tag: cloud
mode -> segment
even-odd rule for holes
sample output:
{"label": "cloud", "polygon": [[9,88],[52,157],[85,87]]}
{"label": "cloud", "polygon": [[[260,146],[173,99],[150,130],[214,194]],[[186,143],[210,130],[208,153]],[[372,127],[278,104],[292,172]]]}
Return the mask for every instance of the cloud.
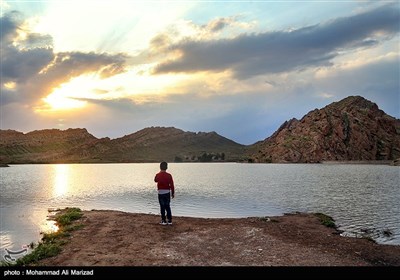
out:
{"label": "cloud", "polygon": [[[303,70],[311,67],[328,66],[333,64],[333,59],[343,52],[350,52],[360,48],[366,48],[376,45],[380,42],[391,39],[399,30],[398,25],[400,18],[399,7],[394,4],[388,4],[366,12],[347,17],[338,18],[325,23],[301,28],[289,31],[279,31],[259,33],[242,34],[234,38],[208,40],[186,39],[167,47],[169,53],[179,53],[181,56],[169,57],[154,68],[156,74],[163,73],[209,71],[221,72],[228,70],[232,71],[236,79],[246,79],[257,75],[299,70]],[[212,24],[218,29],[224,26],[225,22],[216,22]]]}
{"label": "cloud", "polygon": [[370,100],[376,103],[389,115],[400,118],[400,102],[399,98],[400,86],[399,81],[400,73],[399,54],[390,54],[388,55],[372,59],[366,63],[350,67],[342,67],[323,76],[318,78],[314,82],[314,86],[318,89],[323,90],[332,94],[338,98],[343,98],[349,95],[361,95]]}
{"label": "cloud", "polygon": [[2,67],[0,73],[3,79],[8,80],[12,80],[19,84],[23,83],[35,76],[47,65],[54,59],[54,55],[51,49],[45,48],[37,48],[26,50],[21,50],[11,45],[7,46],[1,46],[1,61]]}
{"label": "cloud", "polygon": [[122,54],[113,55],[92,53],[70,52],[56,53],[55,56],[54,61],[41,73],[52,79],[50,80],[64,79],[68,79],[90,72],[97,72],[104,78],[112,76],[124,72],[125,60],[128,57]]}
{"label": "cloud", "polygon": [[[0,18],[1,42],[0,52],[1,63],[0,74],[4,83],[11,81],[14,81],[20,83],[25,81],[39,71],[53,59],[53,54],[50,48],[46,48],[21,49],[15,45],[15,41],[18,37],[18,33],[21,29],[19,26],[23,24],[20,18],[20,14],[16,12],[11,12]],[[38,40],[33,40],[36,44]],[[32,38],[27,39],[33,41]]]}
{"label": "cloud", "polygon": [[1,30],[0,34],[0,38],[3,44],[3,40],[7,42],[8,37],[16,34],[16,30],[18,25],[17,21],[17,17],[18,13],[16,12],[11,12],[7,14],[6,14],[2,17],[0,17],[0,30]]}
{"label": "cloud", "polygon": [[53,44],[53,38],[49,35],[43,35],[39,33],[32,33],[28,34],[26,39],[24,40],[25,46],[22,46],[20,43],[19,47],[23,49],[24,48],[52,48]]}
{"label": "cloud", "polygon": [[220,17],[213,19],[206,24],[199,25],[190,20],[180,20],[166,27],[164,31],[156,34],[150,41],[149,48],[144,52],[142,54],[148,51],[150,55],[154,57],[158,54],[157,58],[165,58],[166,53],[170,52],[173,54],[175,50],[179,50],[179,48],[175,48],[183,42],[190,42],[191,40],[200,41],[208,41],[223,36],[221,35],[233,37],[238,34],[242,33],[244,29],[249,29],[254,27],[254,22],[249,23],[240,21],[241,16],[233,16],[229,17]]}
{"label": "cloud", "polygon": [[214,32],[222,30],[229,22],[224,18],[219,18],[217,19],[212,21],[206,26],[210,31]]}
{"label": "cloud", "polygon": [[201,26],[202,29],[206,32],[210,33],[219,32],[229,26],[233,26],[248,27],[252,25],[250,24],[245,24],[238,21],[239,17],[237,16],[234,16],[230,17],[223,17],[214,19],[205,25]]}
{"label": "cloud", "polygon": [[[61,84],[69,81],[73,78],[88,73],[94,73],[98,75],[102,78],[106,78],[124,72],[128,56],[124,54],[89,53],[77,52],[69,52],[55,53],[52,46],[53,42],[52,37],[46,34],[42,34],[31,32],[24,25],[21,14],[16,12],[6,14],[0,18],[1,37],[2,41],[0,52],[0,61],[2,66],[0,72],[2,80],[2,106],[11,102],[19,102],[30,106],[38,102],[44,97],[51,93],[53,89]],[[15,87],[11,90],[6,88],[6,83],[15,83]]]}

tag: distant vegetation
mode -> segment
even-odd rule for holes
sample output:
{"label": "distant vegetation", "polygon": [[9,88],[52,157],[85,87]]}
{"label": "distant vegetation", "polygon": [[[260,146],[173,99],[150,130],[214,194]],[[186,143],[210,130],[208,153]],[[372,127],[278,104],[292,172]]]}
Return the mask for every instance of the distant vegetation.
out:
{"label": "distant vegetation", "polygon": [[179,157],[181,156],[175,156],[174,162],[221,162],[225,161],[225,154],[224,152],[218,153],[209,153],[205,152],[200,155],[196,156],[195,155],[189,156]]}

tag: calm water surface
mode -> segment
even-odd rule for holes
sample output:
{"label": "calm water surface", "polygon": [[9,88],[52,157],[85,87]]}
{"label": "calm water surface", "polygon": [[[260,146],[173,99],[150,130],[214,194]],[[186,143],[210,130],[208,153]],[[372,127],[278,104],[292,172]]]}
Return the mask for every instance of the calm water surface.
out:
{"label": "calm water surface", "polygon": [[[173,216],[209,217],[231,217],[272,216],[295,211],[308,212],[322,212],[333,217],[336,223],[345,235],[360,236],[366,232],[379,243],[400,245],[400,168],[385,165],[295,164],[250,164],[228,163],[170,163],[168,170],[174,177],[176,188],[176,196],[172,203]],[[109,209],[133,212],[159,214],[159,207],[154,176],[159,170],[159,163],[142,163],[140,164],[65,164],[43,165],[15,165],[0,169],[1,181],[1,254],[5,248],[19,251],[24,245],[41,240],[40,232],[51,230],[51,224],[46,219],[49,209],[69,207],[79,207],[84,210],[99,209]],[[388,229],[393,234],[388,237],[381,233]]]}

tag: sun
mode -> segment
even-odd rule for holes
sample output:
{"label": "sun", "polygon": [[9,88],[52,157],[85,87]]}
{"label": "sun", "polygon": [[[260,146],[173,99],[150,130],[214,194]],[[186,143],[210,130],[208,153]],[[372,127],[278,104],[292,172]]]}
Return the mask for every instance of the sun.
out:
{"label": "sun", "polygon": [[66,110],[81,108],[85,106],[87,102],[73,99],[61,95],[57,92],[55,92],[43,99],[49,107],[49,109],[53,111]]}
{"label": "sun", "polygon": [[75,78],[66,83],[64,83],[55,88],[54,88],[53,92],[43,99],[47,107],[39,109],[39,111],[57,111],[78,109],[82,108],[86,106],[88,102],[81,99],[89,98],[93,98],[94,95],[93,90],[97,81],[96,81],[95,77],[83,75]]}

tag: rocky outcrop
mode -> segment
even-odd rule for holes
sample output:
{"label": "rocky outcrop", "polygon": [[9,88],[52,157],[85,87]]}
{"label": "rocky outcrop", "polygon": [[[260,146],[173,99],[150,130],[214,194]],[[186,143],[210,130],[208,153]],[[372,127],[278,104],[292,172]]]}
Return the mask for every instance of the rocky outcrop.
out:
{"label": "rocky outcrop", "polygon": [[400,157],[400,120],[386,114],[374,103],[359,96],[350,96],[338,102],[333,103],[321,109],[315,109],[304,116],[301,120],[293,119],[284,123],[272,136],[257,144],[257,151],[249,155],[250,160],[256,162],[310,162],[333,161],[346,161],[393,160]]}

